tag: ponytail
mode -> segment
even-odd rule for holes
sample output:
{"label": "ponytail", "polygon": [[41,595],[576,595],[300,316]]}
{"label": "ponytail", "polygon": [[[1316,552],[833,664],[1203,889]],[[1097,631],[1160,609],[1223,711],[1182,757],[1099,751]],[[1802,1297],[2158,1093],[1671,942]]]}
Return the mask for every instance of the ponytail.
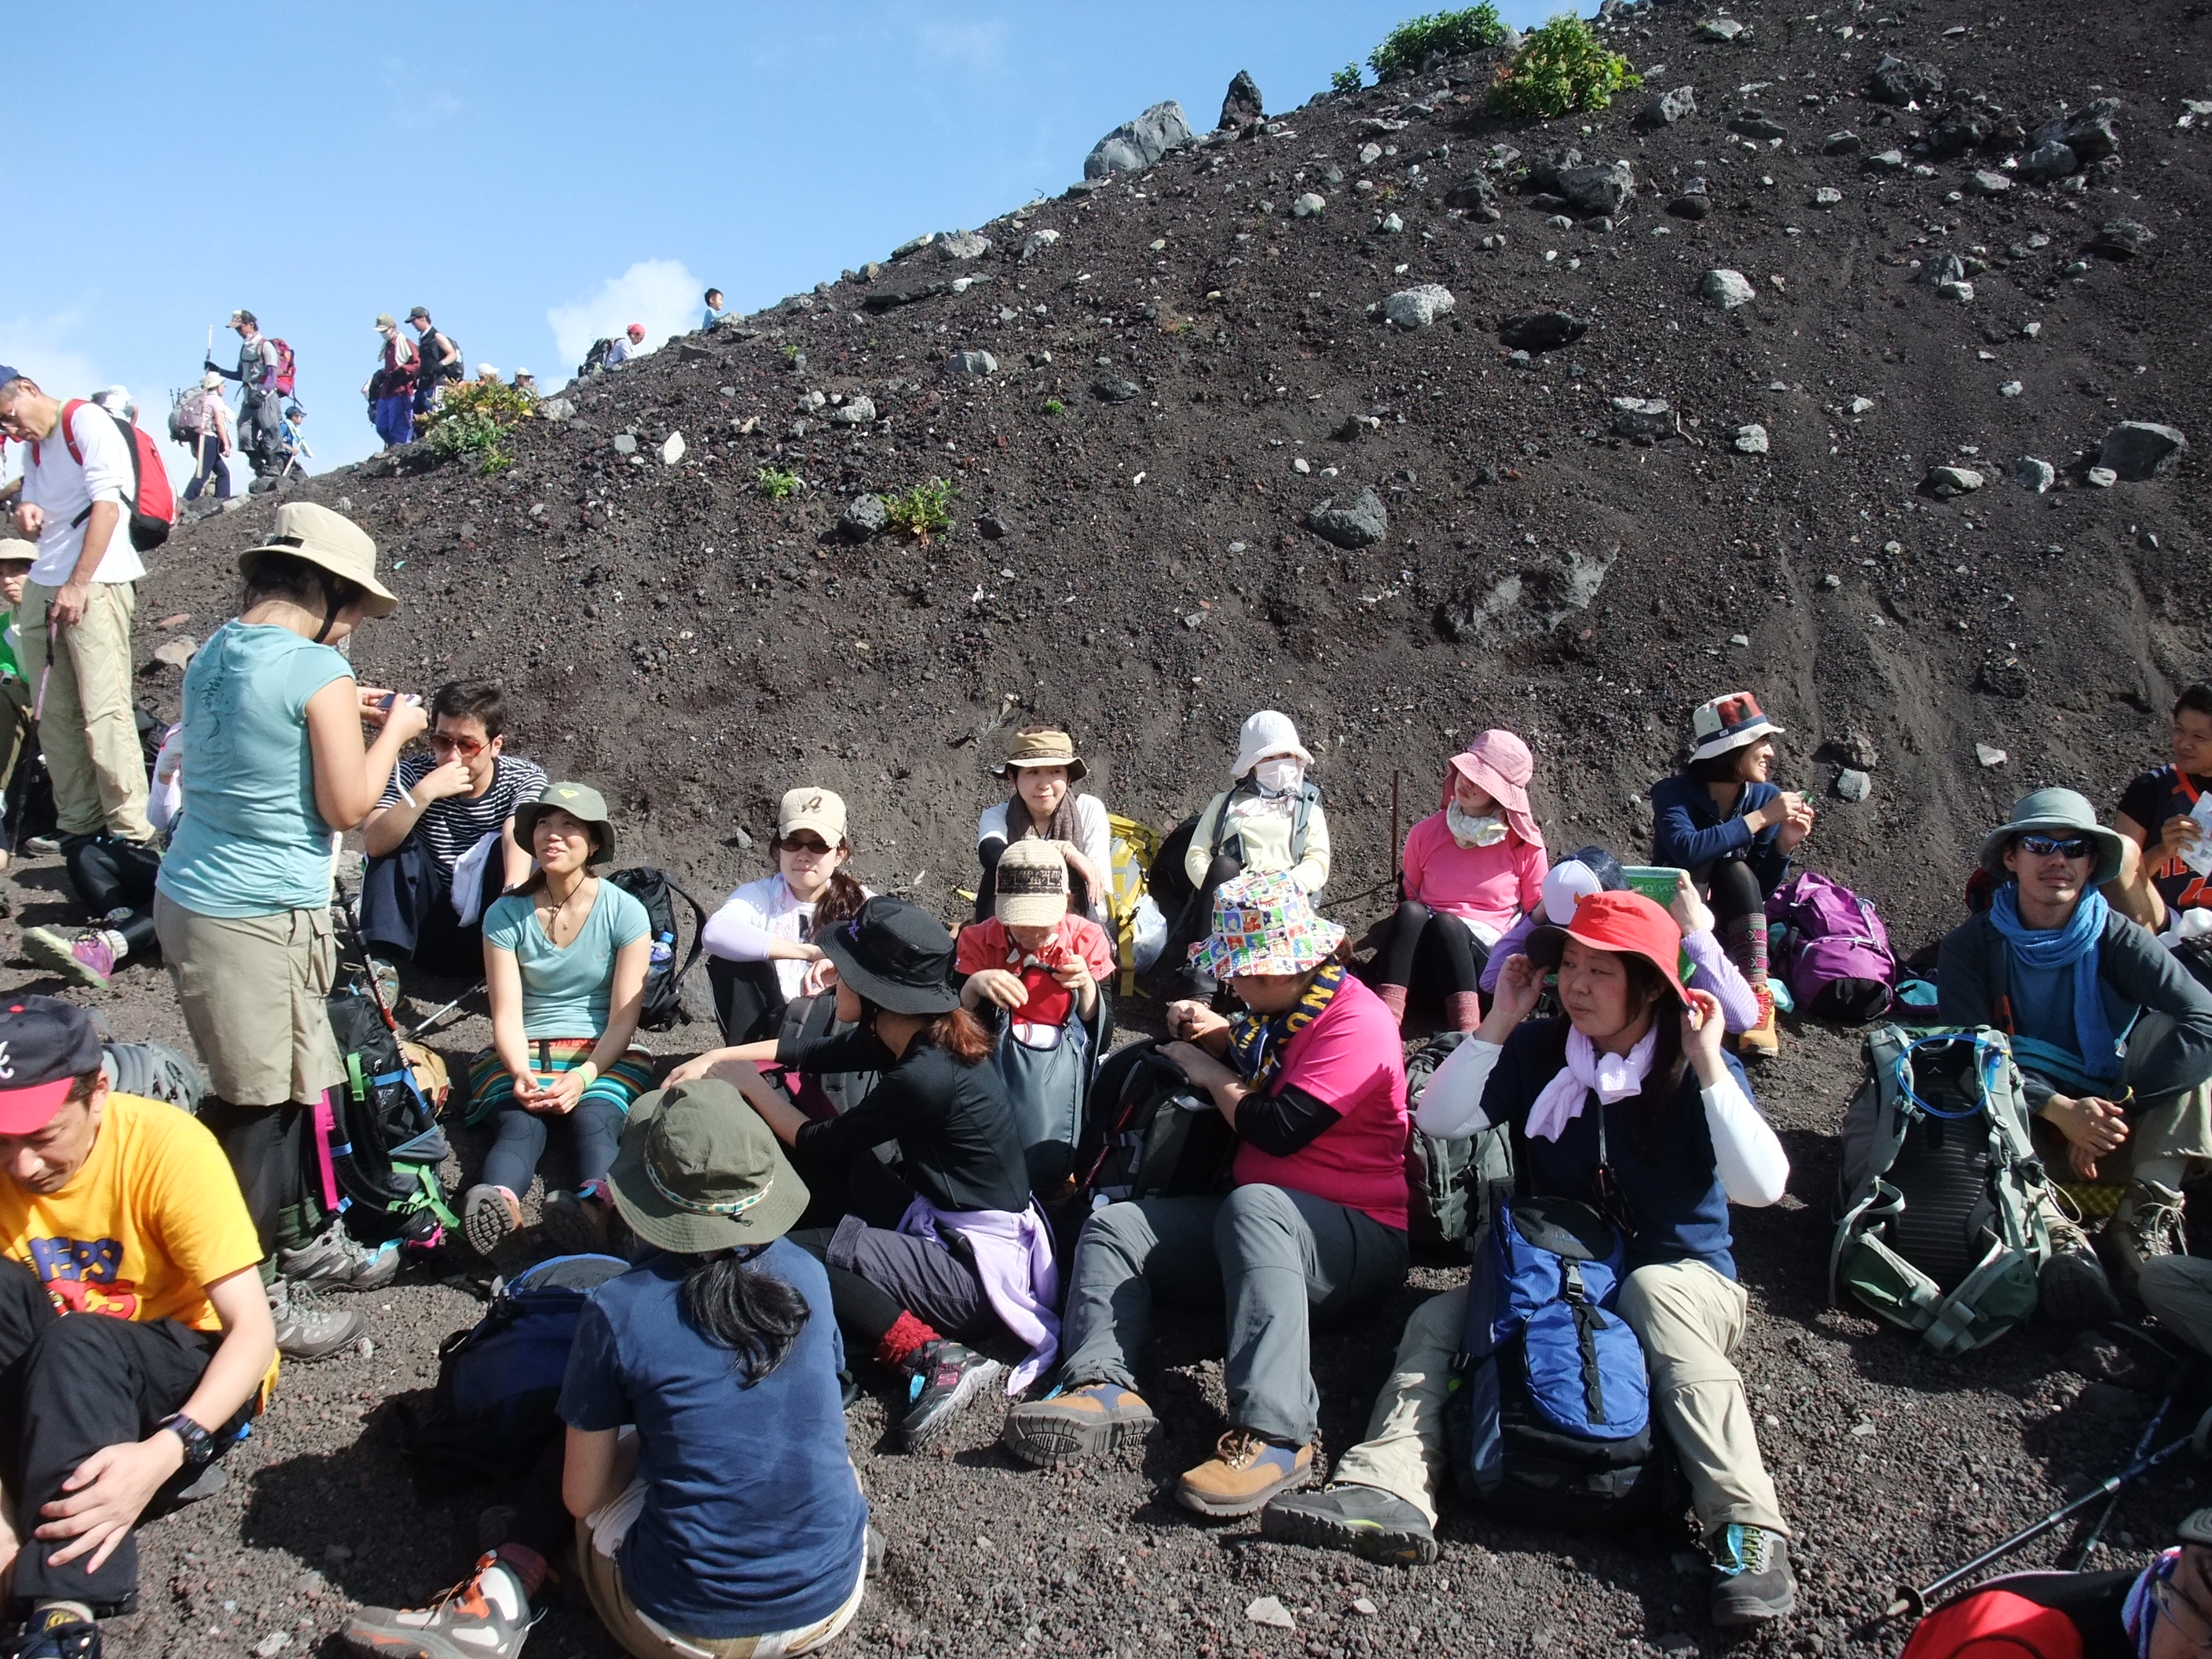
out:
{"label": "ponytail", "polygon": [[710,1343],[732,1352],[732,1368],[748,1388],[781,1365],[811,1316],[811,1308],[798,1288],[748,1264],[761,1246],[693,1258],[682,1283],[682,1310],[685,1321]]}

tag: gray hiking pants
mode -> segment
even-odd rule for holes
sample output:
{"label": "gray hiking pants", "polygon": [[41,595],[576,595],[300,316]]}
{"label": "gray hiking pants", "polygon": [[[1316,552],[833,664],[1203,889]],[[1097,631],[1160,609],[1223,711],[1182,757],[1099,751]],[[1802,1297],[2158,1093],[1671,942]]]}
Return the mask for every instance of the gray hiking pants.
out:
{"label": "gray hiking pants", "polygon": [[2212,1356],[2212,1260],[2191,1256],[2166,1255],[2151,1258],[2142,1264],[2136,1290],[2144,1304],[2165,1328],[2199,1352]]}
{"label": "gray hiking pants", "polygon": [[1265,1185],[1247,1185],[1220,1196],[1153,1199],[1109,1205],[1087,1219],[1077,1243],[1061,1330],[1064,1375],[1073,1383],[1107,1382],[1135,1389],[1134,1361],[1146,1342],[1153,1296],[1182,1306],[1224,1310],[1228,1330],[1224,1376],[1231,1423],[1267,1438],[1300,1446],[1311,1443],[1317,1429],[1318,1396],[1310,1372],[1309,1324],[1337,1324],[1369,1310],[1402,1284],[1408,1264],[1407,1235],[1360,1212],[1304,1193]]}

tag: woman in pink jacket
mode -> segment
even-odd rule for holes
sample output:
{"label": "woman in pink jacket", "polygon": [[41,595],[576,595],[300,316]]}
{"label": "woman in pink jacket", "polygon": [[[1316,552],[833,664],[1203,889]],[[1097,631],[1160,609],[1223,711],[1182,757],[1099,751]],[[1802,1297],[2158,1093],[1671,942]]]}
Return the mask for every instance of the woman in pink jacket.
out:
{"label": "woman in pink jacket", "polygon": [[1480,1021],[1479,981],[1493,944],[1524,914],[1539,907],[1548,863],[1541,833],[1530,814],[1528,789],[1534,763],[1525,742],[1510,732],[1494,728],[1480,733],[1446,769],[1440,811],[1413,825],[1405,842],[1400,903],[1383,949],[1377,994],[1402,1024],[1415,975],[1442,994],[1448,1027],[1471,1031]]}

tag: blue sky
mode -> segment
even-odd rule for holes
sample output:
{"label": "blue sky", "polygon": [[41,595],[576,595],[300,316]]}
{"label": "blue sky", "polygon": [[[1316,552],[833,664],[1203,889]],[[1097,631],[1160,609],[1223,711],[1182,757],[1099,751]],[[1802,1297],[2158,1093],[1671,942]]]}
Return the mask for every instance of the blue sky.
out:
{"label": "blue sky", "polygon": [[[158,434],[173,391],[196,378],[210,324],[226,365],[238,349],[222,323],[241,305],[295,348],[317,468],[362,457],[375,446],[358,392],[377,350],[373,317],[425,304],[475,364],[532,368],[544,386],[567,378],[590,338],[637,319],[653,343],[696,324],[699,291],[711,281],[741,310],[757,309],[928,230],[969,227],[1073,181],[1097,138],[1154,101],[1180,99],[1194,128],[1212,125],[1231,76],[1249,70],[1274,111],[1300,104],[1425,0],[1267,0],[1267,3],[787,4],[355,3],[165,5],[27,7],[10,21],[13,227],[0,307],[0,359],[69,396],[125,383]],[[1522,0],[1501,9],[1522,27],[1559,8]]]}

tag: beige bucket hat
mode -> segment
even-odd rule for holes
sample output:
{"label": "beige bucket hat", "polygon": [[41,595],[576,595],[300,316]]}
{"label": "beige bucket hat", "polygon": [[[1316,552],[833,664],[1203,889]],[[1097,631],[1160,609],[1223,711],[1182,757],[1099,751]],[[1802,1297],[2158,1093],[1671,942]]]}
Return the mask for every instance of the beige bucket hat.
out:
{"label": "beige bucket hat", "polygon": [[278,507],[272,532],[263,543],[239,555],[238,564],[242,574],[249,571],[250,562],[263,554],[284,553],[308,562],[363,590],[362,614],[373,617],[388,616],[398,608],[398,600],[376,579],[376,546],[369,536],[344,515],[312,502],[291,502]]}

